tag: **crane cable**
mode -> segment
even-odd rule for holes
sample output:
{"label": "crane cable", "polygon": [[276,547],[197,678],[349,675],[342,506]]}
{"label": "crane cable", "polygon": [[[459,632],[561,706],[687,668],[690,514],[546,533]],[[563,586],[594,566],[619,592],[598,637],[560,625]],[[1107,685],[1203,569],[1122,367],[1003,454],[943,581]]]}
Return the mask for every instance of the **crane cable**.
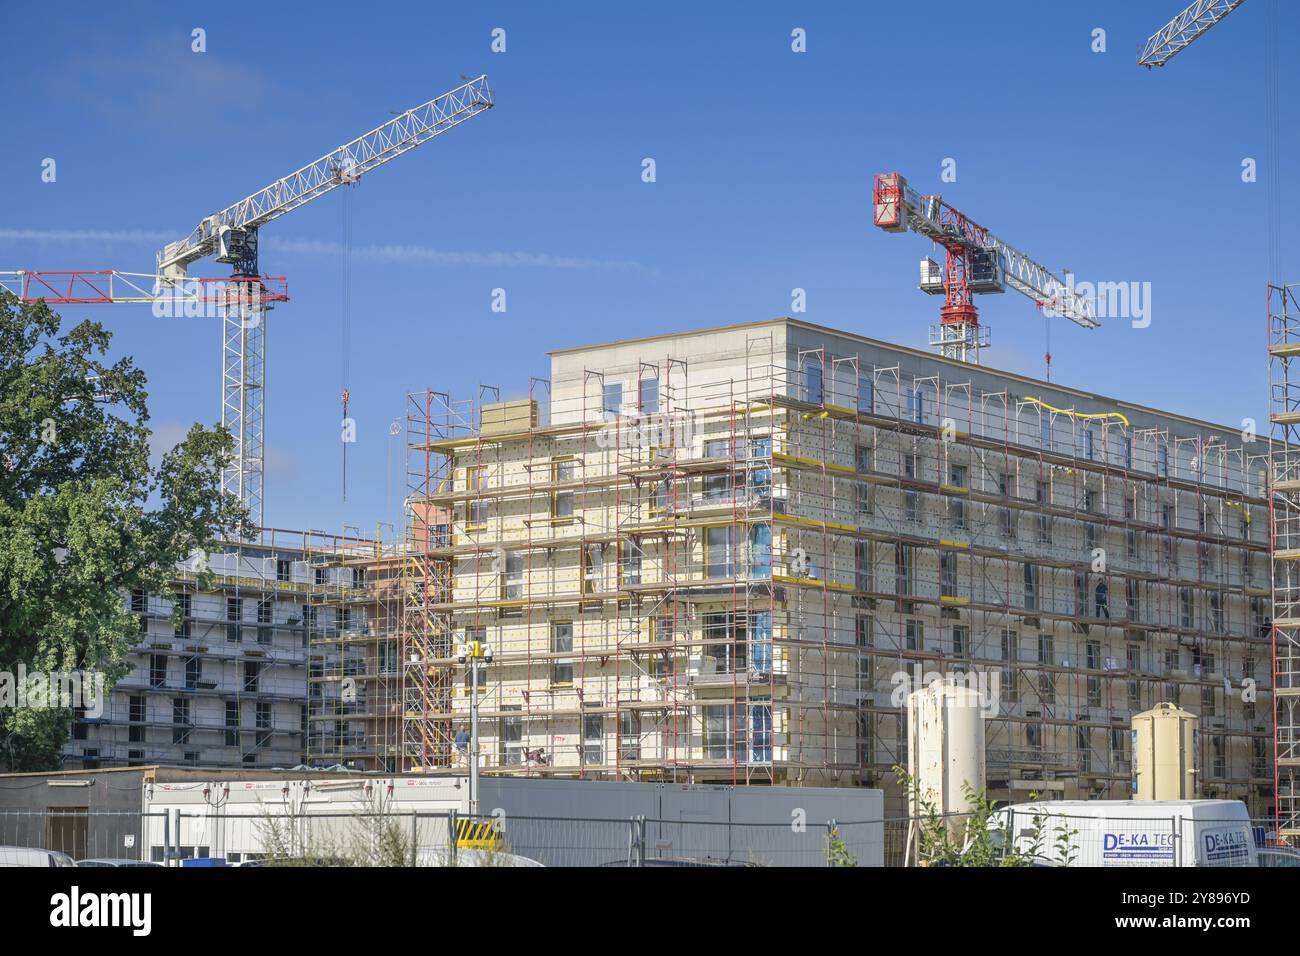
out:
{"label": "crane cable", "polygon": [[351,255],[352,243],[352,191],[346,182],[343,189],[342,215],[341,280],[341,389],[343,438],[342,445],[342,501],[347,501],[347,448],[350,440],[356,437],[348,416],[350,365]]}

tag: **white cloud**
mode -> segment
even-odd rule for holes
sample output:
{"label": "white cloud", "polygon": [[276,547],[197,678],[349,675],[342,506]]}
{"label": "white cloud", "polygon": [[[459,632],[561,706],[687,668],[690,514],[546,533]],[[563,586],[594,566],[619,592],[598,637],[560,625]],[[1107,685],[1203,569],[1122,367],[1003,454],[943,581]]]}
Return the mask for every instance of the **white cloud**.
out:
{"label": "white cloud", "polygon": [[150,243],[165,242],[173,238],[170,234],[143,230],[43,230],[10,228],[0,227],[0,240],[39,242],[72,243],[79,242],[127,242]]}
{"label": "white cloud", "polygon": [[[360,259],[393,262],[422,262],[442,266],[455,266],[617,271],[656,275],[656,270],[633,260],[609,260],[518,251],[446,251],[423,246],[370,244],[352,247],[352,255]],[[36,229],[0,227],[0,242],[90,243],[94,242],[156,244],[173,240],[176,234],[146,230]],[[264,249],[279,253],[319,256],[340,256],[343,251],[342,243],[308,239],[285,239],[269,237],[260,243]]]}
{"label": "white cloud", "polygon": [[[497,251],[486,252],[441,250],[423,246],[370,244],[352,247],[351,254],[357,258],[395,262],[422,261],[437,265],[456,266],[532,267],[558,269],[625,271],[653,274],[654,270],[639,262],[628,260],[608,260],[518,251],[511,252]],[[310,239],[283,239],[270,237],[262,242],[263,247],[278,252],[312,255],[342,255],[343,247],[341,243]]]}

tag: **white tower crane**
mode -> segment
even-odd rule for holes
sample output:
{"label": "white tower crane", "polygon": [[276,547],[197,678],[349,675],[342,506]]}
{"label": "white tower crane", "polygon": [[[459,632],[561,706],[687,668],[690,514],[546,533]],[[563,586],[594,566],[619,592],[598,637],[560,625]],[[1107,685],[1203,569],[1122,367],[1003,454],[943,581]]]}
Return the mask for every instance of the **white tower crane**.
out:
{"label": "white tower crane", "polygon": [[1146,41],[1137,58],[1137,65],[1149,68],[1161,67],[1241,5],[1245,0],[1196,0],[1163,26]]}
{"label": "white tower crane", "polygon": [[[158,254],[155,275],[101,271],[0,273],[0,285],[27,302],[43,297],[50,304],[156,302],[164,295],[180,306],[217,302],[223,316],[221,421],[235,439],[235,456],[222,475],[222,487],[243,502],[255,527],[263,525],[266,372],[265,317],[272,303],[288,298],[283,281],[259,274],[258,237],[260,227],[340,186],[356,183],[361,176],[495,105],[486,74],[408,110],[234,204],[201,220],[187,236],[164,247]],[[213,289],[214,280],[188,278],[190,265],[209,256],[232,266],[232,277]]]}

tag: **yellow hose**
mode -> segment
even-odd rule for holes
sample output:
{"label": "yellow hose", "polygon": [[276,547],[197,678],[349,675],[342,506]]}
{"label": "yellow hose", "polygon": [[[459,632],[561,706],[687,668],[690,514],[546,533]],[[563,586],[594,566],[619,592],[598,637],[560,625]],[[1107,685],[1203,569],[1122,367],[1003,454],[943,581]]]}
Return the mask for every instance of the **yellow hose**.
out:
{"label": "yellow hose", "polygon": [[1035,398],[1025,398],[1026,402],[1032,403],[1056,413],[1082,419],[1098,419],[1115,418],[1120,420],[1127,427],[1131,427],[1127,418],[1122,414],[1117,412],[1097,413],[1082,413],[1058,408]]}

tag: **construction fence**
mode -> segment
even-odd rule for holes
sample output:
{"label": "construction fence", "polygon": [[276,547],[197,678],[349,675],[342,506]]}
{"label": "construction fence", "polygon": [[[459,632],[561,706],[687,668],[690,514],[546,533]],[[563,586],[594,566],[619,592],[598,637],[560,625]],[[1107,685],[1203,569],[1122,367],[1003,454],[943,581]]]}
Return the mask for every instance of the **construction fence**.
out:
{"label": "construction fence", "polygon": [[[78,861],[112,859],[162,865],[385,866],[559,866],[578,867],[747,866],[841,866],[892,867],[963,864],[954,858],[971,851],[962,818],[759,823],[630,818],[614,819],[537,816],[476,816],[447,812],[332,812],[247,814],[195,813],[173,810],[150,812],[0,811],[0,846],[57,849]],[[1243,866],[1253,861],[1244,839],[1260,847],[1276,844],[1273,820],[1254,820],[1245,835],[1242,820],[1110,819],[1098,827],[1096,817],[1025,818],[997,816],[989,825],[999,832],[986,865],[1006,865],[1008,847],[1022,865],[1185,866]],[[947,835],[947,858],[933,847]]]}

